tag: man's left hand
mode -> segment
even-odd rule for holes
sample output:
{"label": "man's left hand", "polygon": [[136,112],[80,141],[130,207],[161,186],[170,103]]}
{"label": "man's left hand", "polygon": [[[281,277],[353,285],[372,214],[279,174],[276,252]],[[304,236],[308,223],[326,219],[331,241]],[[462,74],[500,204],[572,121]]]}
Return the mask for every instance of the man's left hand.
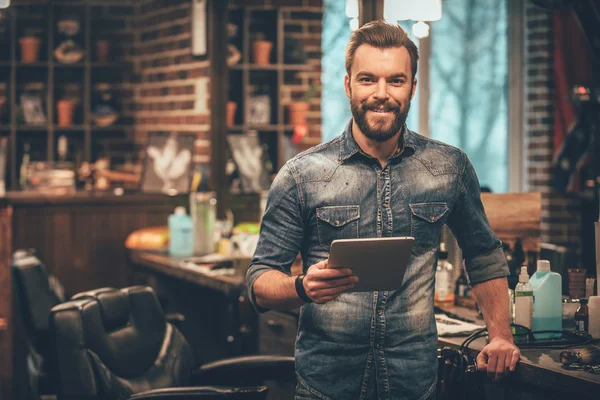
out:
{"label": "man's left hand", "polygon": [[477,366],[479,371],[487,372],[488,377],[489,377],[496,381],[500,380],[509,372],[513,372],[520,357],[520,351],[511,340],[509,340],[502,338],[493,338],[482,350],[477,357]]}

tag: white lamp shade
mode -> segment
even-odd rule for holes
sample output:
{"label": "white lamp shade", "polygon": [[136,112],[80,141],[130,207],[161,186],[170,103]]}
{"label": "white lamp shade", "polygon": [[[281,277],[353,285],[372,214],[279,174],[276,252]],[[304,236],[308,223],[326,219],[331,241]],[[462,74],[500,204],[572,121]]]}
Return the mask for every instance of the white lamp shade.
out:
{"label": "white lamp shade", "polygon": [[384,19],[390,22],[394,22],[402,20],[427,21],[435,21],[440,19],[442,15],[442,11],[441,0],[385,0],[384,7]]}
{"label": "white lamp shade", "polygon": [[359,16],[359,1],[357,0],[346,0],[345,15],[349,18],[358,18]]}
{"label": "white lamp shade", "polygon": [[435,21],[441,19],[442,11],[441,0],[419,0],[411,2],[411,19],[418,21]]}

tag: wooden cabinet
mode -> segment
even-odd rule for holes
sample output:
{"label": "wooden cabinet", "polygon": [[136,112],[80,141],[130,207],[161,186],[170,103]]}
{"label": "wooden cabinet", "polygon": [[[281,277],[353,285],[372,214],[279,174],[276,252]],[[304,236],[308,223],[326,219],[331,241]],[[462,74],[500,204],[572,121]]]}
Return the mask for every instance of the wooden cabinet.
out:
{"label": "wooden cabinet", "polygon": [[294,314],[275,311],[270,311],[259,315],[259,354],[273,354],[293,356],[297,331],[297,316]]}

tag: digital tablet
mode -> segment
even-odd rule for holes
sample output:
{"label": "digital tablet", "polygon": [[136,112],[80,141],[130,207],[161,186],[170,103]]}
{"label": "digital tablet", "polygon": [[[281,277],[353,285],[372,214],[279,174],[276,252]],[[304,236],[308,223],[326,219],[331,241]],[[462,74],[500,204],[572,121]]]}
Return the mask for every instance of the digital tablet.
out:
{"label": "digital tablet", "polygon": [[346,292],[382,291],[395,290],[401,287],[404,275],[411,258],[411,253],[414,242],[414,237],[388,237],[384,238],[346,239],[334,240],[331,245],[328,268],[351,268],[354,275],[358,276],[359,282]]}

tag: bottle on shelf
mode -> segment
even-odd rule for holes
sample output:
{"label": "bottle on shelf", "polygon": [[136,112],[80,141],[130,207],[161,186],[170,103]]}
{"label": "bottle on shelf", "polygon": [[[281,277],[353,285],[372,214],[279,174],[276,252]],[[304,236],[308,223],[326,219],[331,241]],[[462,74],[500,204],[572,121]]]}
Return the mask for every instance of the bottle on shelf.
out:
{"label": "bottle on shelf", "polygon": [[66,136],[62,135],[58,137],[57,145],[58,161],[63,162],[67,161],[68,145],[68,140]]}
{"label": "bottle on shelf", "polygon": [[454,305],[455,298],[454,293],[454,283],[452,277],[453,266],[448,260],[448,253],[446,249],[445,243],[441,242],[438,254],[438,258],[435,279],[435,287],[434,302],[436,306],[447,307]]}
{"label": "bottle on shelf", "polygon": [[26,142],[24,145],[24,150],[21,164],[20,168],[19,183],[21,189],[22,189],[26,186],[27,180],[27,171],[29,166],[30,158],[30,144]]}
{"label": "bottle on shelf", "polygon": [[521,325],[526,327],[531,330],[533,326],[533,311],[534,307],[533,292],[533,287],[529,281],[528,268],[527,266],[522,266],[520,275],[519,276],[519,282],[515,288],[514,297],[515,295],[514,318],[515,324]]}
{"label": "bottle on shelf", "polygon": [[574,317],[575,325],[575,329],[580,332],[588,332],[589,316],[588,299],[583,297],[580,301],[580,305],[575,313]]}
{"label": "bottle on shelf", "polygon": [[510,270],[509,283],[509,287],[514,290],[518,281],[521,269],[526,260],[525,253],[523,249],[522,242],[521,238],[517,238],[515,242],[511,256],[510,262],[508,265]]}
{"label": "bottle on shelf", "polygon": [[[562,279],[561,275],[550,270],[550,262],[546,260],[537,260],[537,270],[529,280],[533,288],[534,297],[533,328],[533,332],[546,331],[562,331]],[[552,333],[534,334],[536,339],[545,339],[558,337],[562,336],[560,332],[550,332]]]}
{"label": "bottle on shelf", "polygon": [[193,255],[194,249],[194,238],[193,223],[190,217],[186,213],[185,207],[180,206],[175,208],[174,213],[169,216],[168,220],[169,234],[170,238],[169,243],[169,254],[173,256],[188,257]]}

